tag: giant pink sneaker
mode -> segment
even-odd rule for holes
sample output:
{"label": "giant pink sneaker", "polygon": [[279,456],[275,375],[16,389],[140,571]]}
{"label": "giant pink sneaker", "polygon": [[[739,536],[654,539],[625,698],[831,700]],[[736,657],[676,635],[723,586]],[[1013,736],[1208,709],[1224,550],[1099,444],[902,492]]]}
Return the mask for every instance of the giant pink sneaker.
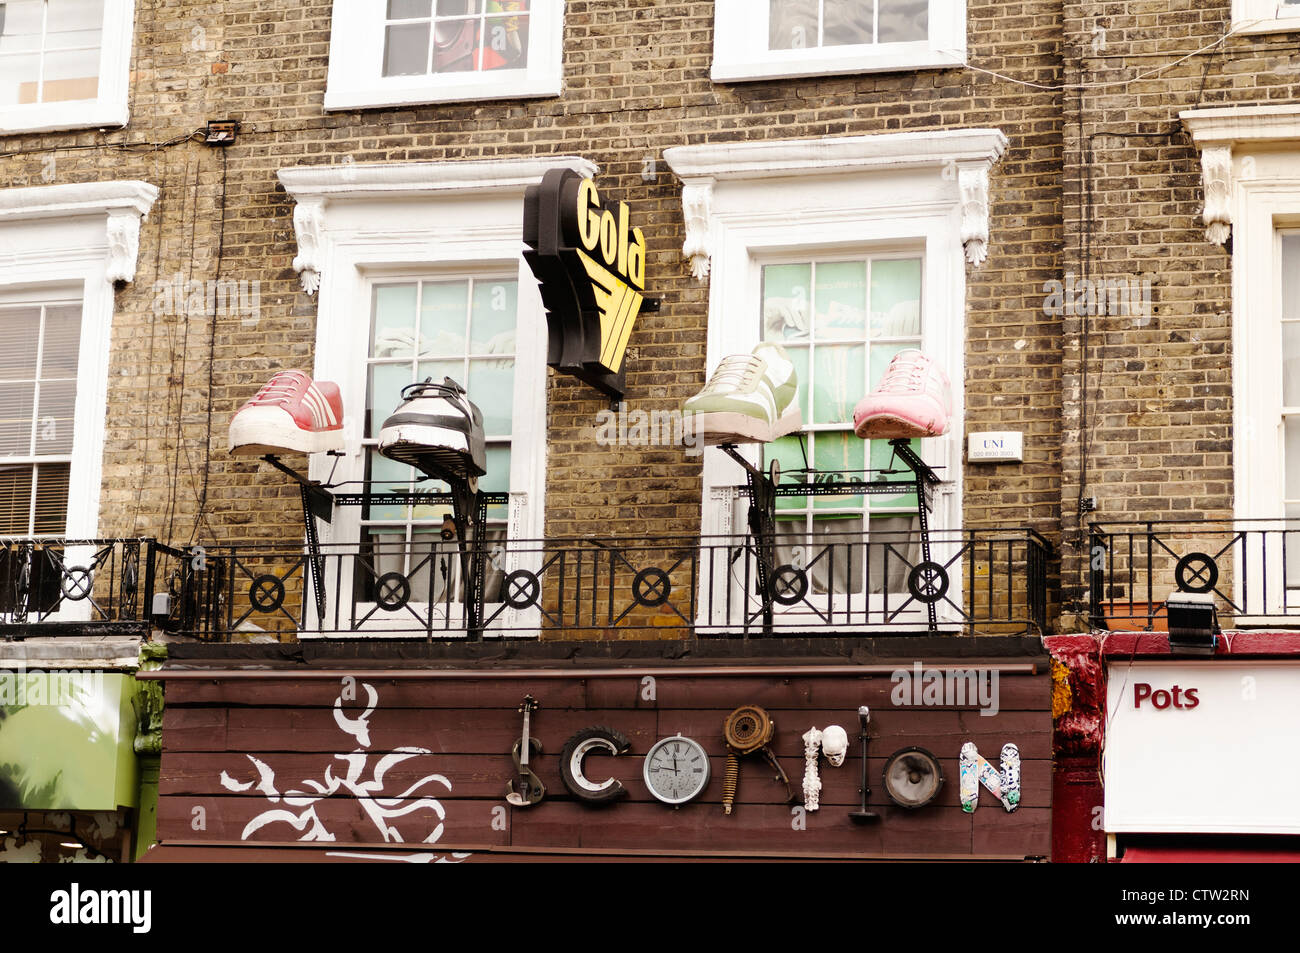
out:
{"label": "giant pink sneaker", "polygon": [[229,449],[232,454],[260,456],[285,452],[315,453],[344,448],[342,401],[338,384],[326,381],[314,381],[301,370],[287,370],[276,373],[262,389],[235,414],[229,427]]}
{"label": "giant pink sneaker", "polygon": [[948,431],[952,402],[950,382],[943,370],[930,358],[917,349],[906,349],[893,358],[877,388],[857,404],[854,413],[854,428],[857,436],[864,439],[907,439],[942,435]]}

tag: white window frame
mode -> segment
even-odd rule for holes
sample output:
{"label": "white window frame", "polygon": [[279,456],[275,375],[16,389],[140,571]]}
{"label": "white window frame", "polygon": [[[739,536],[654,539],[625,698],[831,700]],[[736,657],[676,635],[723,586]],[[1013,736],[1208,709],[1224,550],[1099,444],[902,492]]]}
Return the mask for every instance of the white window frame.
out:
{"label": "white window frame", "polygon": [[[683,202],[688,228],[684,251],[693,261],[697,278],[711,274],[706,359],[710,372],[729,354],[749,352],[761,335],[761,267],[775,256],[807,257],[911,251],[922,256],[922,347],[947,370],[953,387],[954,410],[948,435],[922,441],[922,458],[939,468],[946,483],[936,494],[931,526],[952,531],[961,527],[966,264],[982,262],[988,250],[988,172],[1006,148],[1007,138],[996,128],[842,138],[675,147],[665,151],[665,160],[683,182]],[[731,535],[745,531],[732,515],[745,477],[743,470],[724,454],[705,452],[701,526],[703,535]],[[740,449],[751,463],[758,463],[758,448],[752,445]],[[963,590],[959,576],[949,583],[953,600]],[[933,558],[945,563],[944,547],[935,545]],[[705,592],[699,601],[702,606],[718,603]]]}
{"label": "white window frame", "polygon": [[966,0],[929,0],[929,38],[924,41],[776,50],[768,50],[769,6],[767,0],[714,0],[714,48],[711,78],[716,82],[729,82],[964,66],[967,61],[966,24]]}
{"label": "white window frame", "polygon": [[333,0],[329,66],[324,104],[327,111],[511,98],[535,98],[560,96],[563,86],[562,65],[564,0],[532,0],[530,5],[528,66],[524,69],[458,72],[433,75],[383,77],[382,72],[386,5],[380,0]]}
{"label": "white window frame", "polygon": [[1288,4],[1275,0],[1232,0],[1232,32],[1244,34],[1258,34],[1287,32],[1300,30],[1300,4]]}
{"label": "white window frame", "polygon": [[98,95],[95,99],[48,103],[34,103],[0,108],[0,135],[45,131],[126,126],[129,119],[128,94],[134,18],[134,0],[105,0],[105,13],[101,43]]}
{"label": "white window frame", "polygon": [[[8,302],[44,297],[67,288],[82,298],[82,318],[67,519],[62,537],[72,540],[94,539],[99,533],[109,358],[115,303],[114,283],[134,281],[138,254],[140,225],[158,196],[158,188],[140,180],[103,182],[0,190],[0,298]],[[84,602],[64,603],[49,621],[87,621],[92,609]],[[90,565],[95,548],[73,545],[64,551],[65,565]]]}
{"label": "white window frame", "polygon": [[[543,535],[546,462],[546,379],[547,327],[537,282],[522,256],[523,193],[551,168],[571,168],[589,177],[596,167],[581,157],[559,157],[394,164],[348,164],[280,169],[279,180],[297,204],[294,217],[299,253],[293,263],[309,293],[319,289],[314,377],[339,383],[343,402],[345,450],[332,477],[337,481],[364,480],[365,459],[363,445],[367,362],[356,357],[368,353],[373,280],[428,278],[455,271],[490,273],[512,266],[518,276],[515,408],[507,534],[513,540],[536,540]],[[332,523],[321,527],[321,543],[357,544],[361,530],[361,507],[336,507]],[[360,635],[424,637],[409,630],[410,617],[378,612]],[[315,454],[310,463],[310,478],[325,481],[336,459]],[[508,553],[505,572],[517,568],[537,554]],[[520,623],[515,610],[506,610],[496,624],[511,626]],[[340,584],[339,594],[352,592],[350,577]]]}
{"label": "white window frame", "polygon": [[[1232,336],[1234,517],[1249,529],[1283,530],[1285,445],[1280,412],[1282,407],[1281,354],[1281,248],[1279,232],[1300,227],[1300,104],[1222,107],[1184,111],[1179,115],[1201,153],[1207,239],[1220,244],[1232,239]],[[1268,611],[1279,612],[1283,595],[1281,571],[1275,567],[1264,597]],[[1244,574],[1251,579],[1264,578],[1258,549],[1252,544]],[[1237,615],[1236,625],[1277,625],[1277,619]],[[1234,567],[1234,601],[1241,605],[1243,567]]]}

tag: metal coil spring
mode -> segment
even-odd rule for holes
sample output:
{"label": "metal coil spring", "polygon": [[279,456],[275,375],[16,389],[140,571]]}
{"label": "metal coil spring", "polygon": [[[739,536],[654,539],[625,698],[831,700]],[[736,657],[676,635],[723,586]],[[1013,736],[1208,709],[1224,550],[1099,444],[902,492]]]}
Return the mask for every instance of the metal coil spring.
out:
{"label": "metal coil spring", "polygon": [[724,814],[729,815],[732,811],[738,787],[739,773],[739,757],[733,752],[729,752],[727,759],[723,783],[723,800]]}

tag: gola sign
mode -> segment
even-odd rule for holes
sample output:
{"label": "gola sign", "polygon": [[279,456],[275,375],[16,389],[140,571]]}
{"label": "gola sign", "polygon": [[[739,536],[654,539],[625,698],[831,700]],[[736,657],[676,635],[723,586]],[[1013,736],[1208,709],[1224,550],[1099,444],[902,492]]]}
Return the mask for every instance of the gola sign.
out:
{"label": "gola sign", "polygon": [[628,204],[621,202],[608,208],[601,200],[595,183],[566,168],[547,172],[539,185],[528,187],[525,198],[524,225],[525,258],[538,281],[548,320],[548,364],[559,371],[580,378],[614,399],[622,399],[625,389],[624,355],[635,321],[644,303],[646,244],[642,229],[631,227]]}

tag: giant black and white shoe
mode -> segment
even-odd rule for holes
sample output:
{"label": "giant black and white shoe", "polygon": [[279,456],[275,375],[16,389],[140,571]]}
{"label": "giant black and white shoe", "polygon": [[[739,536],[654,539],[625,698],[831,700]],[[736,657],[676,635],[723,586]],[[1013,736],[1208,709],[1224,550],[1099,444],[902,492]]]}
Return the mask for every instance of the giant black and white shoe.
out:
{"label": "giant black and white shoe", "polygon": [[465,389],[451,378],[445,378],[443,383],[434,383],[431,379],[405,387],[402,392],[402,402],[385,421],[379,433],[378,452],[385,457],[412,465],[432,477],[441,479],[449,475],[471,479],[486,475],[486,460],[482,414],[477,406],[468,400]]}

